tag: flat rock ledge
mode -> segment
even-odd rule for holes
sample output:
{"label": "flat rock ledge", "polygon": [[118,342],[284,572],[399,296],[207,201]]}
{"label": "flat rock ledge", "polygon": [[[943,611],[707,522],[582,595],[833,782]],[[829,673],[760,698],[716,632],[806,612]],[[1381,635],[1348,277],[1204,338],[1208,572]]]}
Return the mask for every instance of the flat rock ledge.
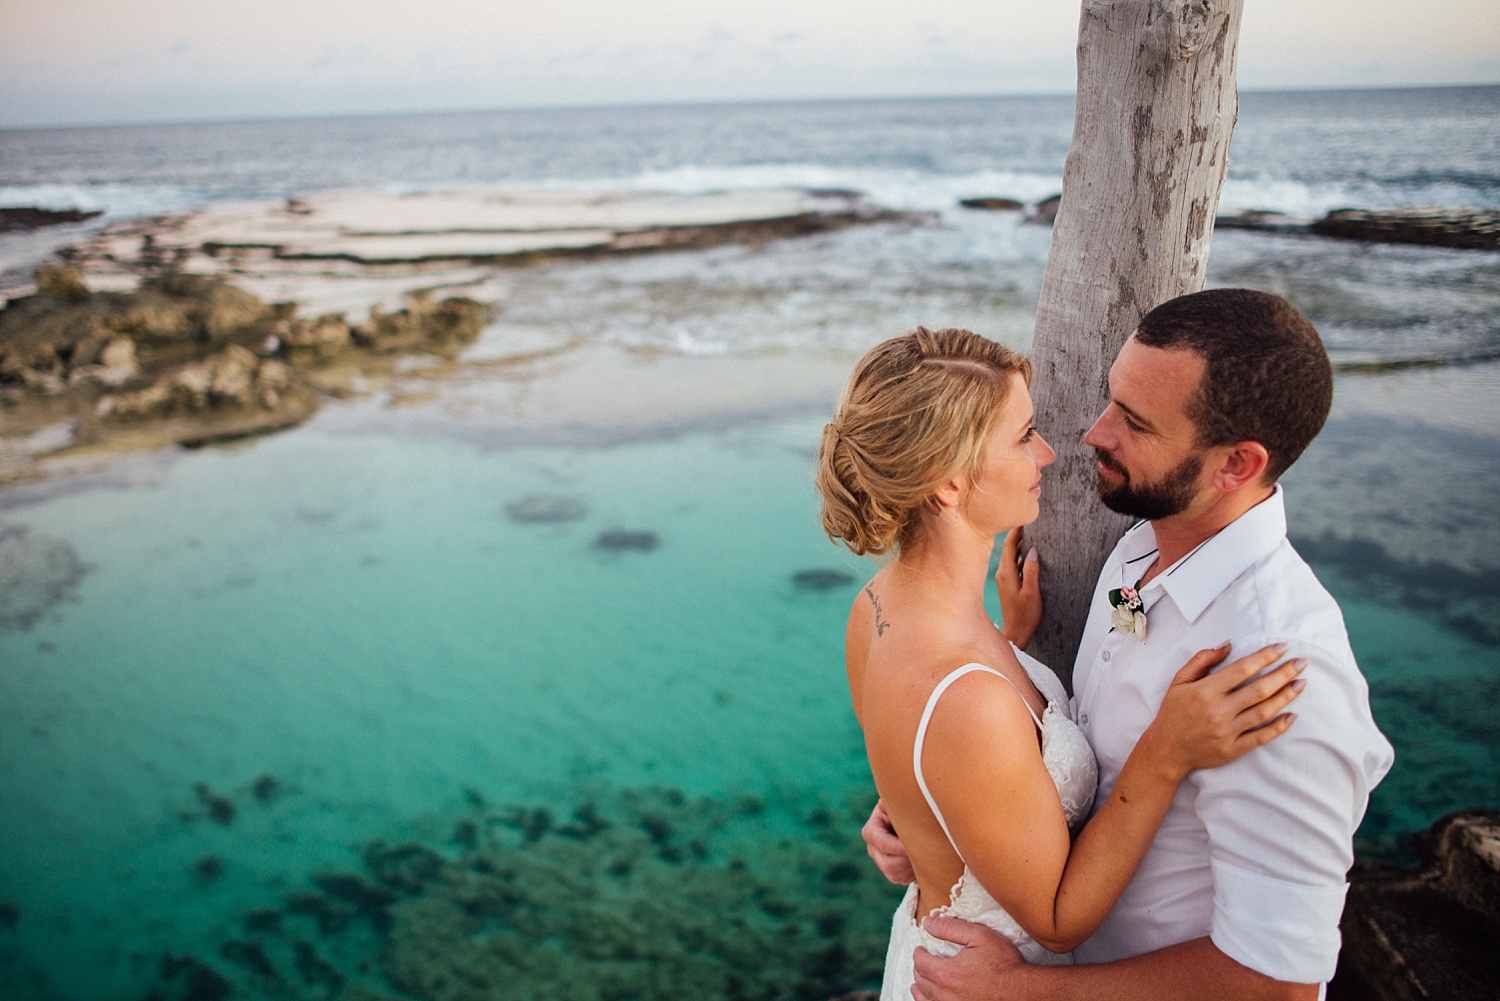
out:
{"label": "flat rock ledge", "polygon": [[[1319,219],[1297,217],[1272,210],[1221,208],[1215,220],[1216,229],[1305,234],[1366,242],[1414,244],[1461,249],[1500,250],[1500,211],[1441,207],[1413,207],[1381,210],[1344,208],[1332,211]],[[986,196],[961,199],[959,205],[968,209],[1024,212],[1024,222],[1052,226],[1061,197],[1057,195],[1031,206],[1009,197]]]}
{"label": "flat rock ledge", "polygon": [[1311,225],[1310,231],[1317,235],[1364,241],[1431,245],[1461,249],[1500,250],[1500,211],[1464,210],[1437,208],[1413,208],[1382,211],[1347,209],[1335,210]]}
{"label": "flat rock ledge", "polygon": [[1415,870],[1356,864],[1341,925],[1343,944],[1338,971],[1328,990],[1329,1001],[1415,1001],[1440,998],[1449,1001],[1492,1001],[1500,996],[1500,811],[1463,811],[1442,819],[1418,838],[1424,862]]}
{"label": "flat rock ledge", "polygon": [[68,263],[86,275],[117,273],[152,274],[166,268],[186,272],[255,274],[261,272],[416,269],[441,264],[527,264],[545,260],[698,248],[727,243],[754,243],[901,217],[868,204],[858,193],[776,189],[689,195],[621,191],[481,190],[396,195],[368,192],[325,192],[278,202],[223,207],[189,215],[132,221],[111,226],[67,252]]}
{"label": "flat rock ledge", "polygon": [[1500,250],[1500,212],[1474,209],[1431,207],[1415,207],[1387,210],[1337,209],[1316,220],[1298,218],[1271,211],[1253,210],[1233,210],[1221,212],[1216,219],[1217,229],[1246,229],[1267,232],[1306,233],[1318,236],[1366,242],[1428,245],[1455,249]]}

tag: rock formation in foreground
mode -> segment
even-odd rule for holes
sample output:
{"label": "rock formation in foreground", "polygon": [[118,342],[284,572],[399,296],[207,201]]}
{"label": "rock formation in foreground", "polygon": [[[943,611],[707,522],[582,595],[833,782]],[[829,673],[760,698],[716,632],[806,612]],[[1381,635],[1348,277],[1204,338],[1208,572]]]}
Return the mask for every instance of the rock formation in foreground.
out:
{"label": "rock formation in foreground", "polygon": [[1414,871],[1375,866],[1357,866],[1353,874],[1342,923],[1343,944],[1338,972],[1328,991],[1329,1001],[1414,1001],[1440,998],[1449,1001],[1490,1001],[1500,997],[1500,812],[1466,810],[1443,819],[1419,837],[1424,862]]}
{"label": "rock formation in foreground", "polygon": [[295,303],[269,304],[218,277],[173,273],[143,280],[134,292],[92,292],[76,270],[46,267],[38,273],[36,294],[11,300],[0,313],[0,409],[7,435],[24,435],[70,421],[72,447],[138,447],[172,443],[194,445],[264,433],[300,423],[315,411],[326,393],[336,391],[339,372],[379,363],[380,357],[416,353],[450,358],[474,340],[489,318],[489,307],[461,296],[436,302],[415,295],[405,309],[390,313],[374,310],[366,322],[350,325],[342,315],[299,318]]}

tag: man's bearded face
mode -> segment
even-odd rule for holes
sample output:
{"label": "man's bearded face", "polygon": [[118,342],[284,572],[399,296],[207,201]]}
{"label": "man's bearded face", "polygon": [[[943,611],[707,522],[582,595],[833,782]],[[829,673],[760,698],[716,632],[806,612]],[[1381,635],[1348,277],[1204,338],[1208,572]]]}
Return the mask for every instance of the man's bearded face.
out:
{"label": "man's bearded face", "polygon": [[1157,481],[1149,483],[1136,483],[1127,469],[1121,465],[1106,451],[1095,448],[1099,463],[1119,475],[1122,479],[1112,484],[1100,474],[1096,484],[1101,502],[1111,510],[1140,519],[1155,520],[1175,515],[1186,509],[1193,499],[1203,460],[1200,454],[1191,454]]}

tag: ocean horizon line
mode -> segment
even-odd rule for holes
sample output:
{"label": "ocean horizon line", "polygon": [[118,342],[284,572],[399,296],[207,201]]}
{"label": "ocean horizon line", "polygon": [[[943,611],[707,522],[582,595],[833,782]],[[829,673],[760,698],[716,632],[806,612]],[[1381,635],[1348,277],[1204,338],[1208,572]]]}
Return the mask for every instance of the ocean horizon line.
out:
{"label": "ocean horizon line", "polygon": [[[204,127],[352,121],[547,113],[596,113],[606,111],[643,111],[708,110],[718,108],[748,108],[847,105],[918,104],[1076,98],[1075,91],[1015,91],[994,93],[798,97],[688,101],[650,101],[615,103],[503,104],[484,107],[413,110],[325,112],[281,115],[258,114],[207,118],[196,117],[27,124],[0,124],[0,134],[13,134],[195,126]],[[1242,87],[1240,95],[1357,94],[1492,90],[1500,92],[1500,82],[1487,83],[1374,86]]]}

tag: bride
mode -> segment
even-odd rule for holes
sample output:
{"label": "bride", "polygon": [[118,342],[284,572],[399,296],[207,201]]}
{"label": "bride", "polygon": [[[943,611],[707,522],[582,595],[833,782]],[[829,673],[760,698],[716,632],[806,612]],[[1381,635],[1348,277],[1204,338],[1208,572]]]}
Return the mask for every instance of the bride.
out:
{"label": "bride", "polygon": [[[851,694],[880,798],[909,855],[915,878],[894,918],[881,998],[908,1001],[916,946],[951,956],[959,947],[927,935],[919,921],[934,912],[982,923],[1007,936],[1031,963],[1063,963],[1109,912],[1137,867],[1182,779],[1193,769],[1218,766],[1277,737],[1292,723],[1282,711],[1301,687],[1292,683],[1304,664],[1293,660],[1257,679],[1285,650],[1270,646],[1211,673],[1229,648],[1200,652],[1177,673],[1155,720],[1133,752],[1108,800],[1079,831],[1094,798],[1097,766],[1056,676],[1021,650],[1041,615],[1035,550],[1019,563],[1021,526],[1037,518],[1042,470],[1055,456],[1034,428],[1028,359],[969,331],[919,329],[876,346],[858,362],[821,444],[818,477],[825,531],[857,554],[895,554],[855,599],[846,630],[846,663]],[[991,622],[982,603],[994,538],[1006,532],[999,573],[1006,632]]]}

